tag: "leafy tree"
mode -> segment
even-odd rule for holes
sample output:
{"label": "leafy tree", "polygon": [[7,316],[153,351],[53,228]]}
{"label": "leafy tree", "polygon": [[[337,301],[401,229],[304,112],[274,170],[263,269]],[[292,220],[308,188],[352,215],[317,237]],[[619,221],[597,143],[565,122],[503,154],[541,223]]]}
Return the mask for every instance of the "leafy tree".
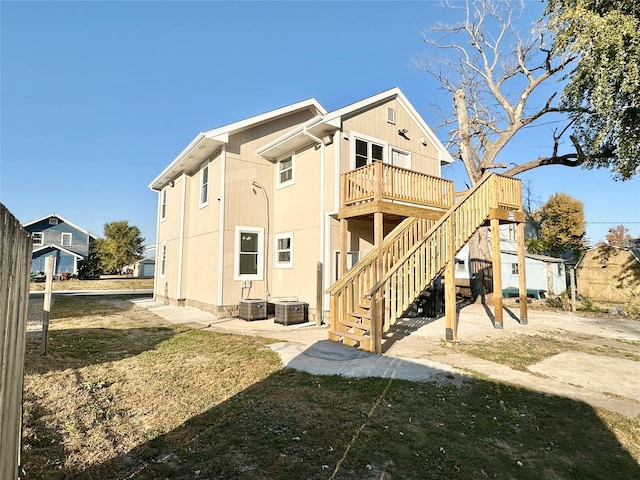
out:
{"label": "leafy tree", "polygon": [[144,248],[144,240],[138,227],[134,226],[130,226],[127,220],[109,222],[104,224],[104,239],[100,245],[100,255],[102,268],[106,272],[110,272],[121,271],[126,265],[130,265],[141,259]]}
{"label": "leafy tree", "polygon": [[96,239],[90,243],[89,250],[87,258],[79,262],[78,269],[78,277],[81,279],[87,279],[99,277],[102,272],[102,265],[100,252],[102,247],[103,239]]}
{"label": "leafy tree", "polygon": [[575,67],[568,76],[569,82],[563,92],[561,106],[571,112],[570,117],[574,121],[573,129],[584,156],[584,164],[588,167],[611,167],[619,179],[626,180],[639,172],[640,164],[640,35],[640,2],[633,0],[606,1],[598,0],[548,0],[546,12],[549,16],[551,31],[556,35],[552,50],[562,57],[567,51],[576,56]]}
{"label": "leafy tree", "polygon": [[[452,110],[444,117],[444,125],[451,128],[449,135],[452,155],[460,159],[473,186],[494,169],[511,177],[541,166],[552,165],[599,167],[611,167],[619,179],[629,178],[638,167],[640,145],[638,113],[640,87],[637,82],[639,61],[624,62],[625,55],[634,60],[640,60],[636,53],[638,42],[636,18],[639,7],[633,5],[635,0],[622,0],[624,11],[618,11],[613,7],[621,2],[590,0],[549,0],[546,14],[526,36],[514,25],[524,3],[496,0],[470,0],[464,3],[447,2],[447,7],[462,9],[462,19],[452,24],[440,24],[422,34],[432,53],[417,65],[436,79],[452,99]],[[521,155],[502,164],[497,161],[501,151],[521,130],[549,121],[557,122],[558,128],[550,134],[548,152],[536,158]],[[617,18],[624,21],[623,32],[616,37],[612,33],[596,45],[599,59],[620,62],[610,69],[586,59],[591,52],[588,34],[598,36],[596,15],[615,11]],[[480,293],[490,260],[486,228],[480,228],[470,242],[474,294]],[[575,6],[589,7],[594,15],[590,17],[591,23],[579,23],[580,13]],[[570,80],[563,97],[559,95],[558,80]],[[598,83],[589,84],[589,69],[598,69],[592,75]],[[611,104],[607,103],[608,93],[613,93]],[[629,136],[622,149],[623,138],[628,132]],[[437,51],[443,51],[445,55],[437,58]],[[563,140],[569,134],[570,144]]]}
{"label": "leafy tree", "polygon": [[527,247],[530,252],[558,256],[570,252],[576,260],[586,245],[585,235],[586,231],[586,223],[584,215],[584,207],[582,202],[561,191],[551,196],[548,200],[534,216],[540,223],[539,239],[531,239],[527,241]]}
{"label": "leafy tree", "polygon": [[619,225],[615,227],[609,228],[606,238],[608,245],[615,246],[624,246],[625,242],[631,239],[631,236],[628,229],[622,225]]}

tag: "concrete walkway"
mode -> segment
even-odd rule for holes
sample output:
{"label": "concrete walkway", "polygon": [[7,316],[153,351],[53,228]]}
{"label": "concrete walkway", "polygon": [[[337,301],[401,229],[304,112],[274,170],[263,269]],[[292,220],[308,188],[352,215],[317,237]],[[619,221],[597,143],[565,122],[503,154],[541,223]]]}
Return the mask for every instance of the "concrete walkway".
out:
{"label": "concrete walkway", "polygon": [[[311,324],[284,326],[271,320],[246,321],[235,318],[220,319],[211,314],[194,308],[171,306],[143,298],[133,302],[172,323],[208,330],[238,334],[255,335],[278,340],[269,346],[278,353],[284,366],[316,374],[332,374],[354,377],[372,376],[420,381],[439,380],[468,377],[475,373],[492,379],[522,386],[531,390],[563,396],[634,417],[640,414],[640,362],[618,358],[570,351],[556,355],[529,367],[529,372],[514,370],[507,366],[449,350],[444,341],[444,319],[402,319],[387,336],[384,355],[372,354],[327,340],[328,327]],[[617,341],[622,339],[628,348],[640,353],[640,322],[621,319],[599,319],[546,311],[530,310],[528,325],[521,325],[513,316],[505,314],[503,330],[494,330],[489,313],[482,305],[472,305],[462,309],[459,316],[458,338],[466,342],[471,341],[510,337],[517,341],[517,335],[543,335],[553,331],[557,335],[567,332]]]}

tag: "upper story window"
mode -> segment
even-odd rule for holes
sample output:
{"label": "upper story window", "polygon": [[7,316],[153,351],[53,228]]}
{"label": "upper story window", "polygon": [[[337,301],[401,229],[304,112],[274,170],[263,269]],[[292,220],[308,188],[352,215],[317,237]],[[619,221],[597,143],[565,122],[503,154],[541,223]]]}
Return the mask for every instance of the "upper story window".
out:
{"label": "upper story window", "polygon": [[276,247],[276,255],[275,264],[276,268],[293,268],[293,232],[275,235]]}
{"label": "upper story window", "polygon": [[54,217],[50,217],[49,220],[49,225],[57,225],[59,222],[58,218]]}
{"label": "upper story window", "polygon": [[208,163],[203,165],[200,171],[200,207],[204,207],[204,206],[208,205],[208,198],[209,190],[208,192],[209,176],[209,167]]}
{"label": "upper story window", "polygon": [[63,247],[66,246],[71,246],[72,244],[72,234],[66,232],[61,234],[61,244]]}
{"label": "upper story window", "polygon": [[277,184],[278,188],[287,186],[295,183],[295,169],[295,156],[290,156],[278,161],[277,167]]}
{"label": "upper story window", "polygon": [[395,109],[389,107],[388,109],[387,107],[387,122],[391,124],[395,125],[396,121],[396,113]]}
{"label": "upper story window", "polygon": [[33,234],[32,232],[33,245],[36,246],[42,246],[43,244],[43,239],[44,235],[43,232],[34,232]]}
{"label": "upper story window", "polygon": [[165,220],[166,218],[167,195],[167,191],[166,186],[161,192],[161,199],[160,214],[161,220]]}
{"label": "upper story window", "polygon": [[386,157],[386,145],[384,142],[358,135],[354,135],[352,144],[354,168],[358,168],[371,163],[374,161],[385,161]]}

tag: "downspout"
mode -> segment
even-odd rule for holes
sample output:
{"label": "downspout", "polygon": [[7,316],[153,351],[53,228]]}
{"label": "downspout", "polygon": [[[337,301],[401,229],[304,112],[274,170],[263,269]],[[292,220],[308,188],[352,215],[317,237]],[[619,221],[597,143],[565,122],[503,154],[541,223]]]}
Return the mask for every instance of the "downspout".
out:
{"label": "downspout", "polygon": [[[320,145],[320,150],[321,154],[320,159],[320,194],[319,217],[319,258],[322,262],[323,274],[323,283],[324,280],[327,262],[325,248],[326,243],[325,234],[325,208],[326,194],[325,190],[326,186],[325,173],[326,158],[325,153],[325,145],[322,140],[308,132],[307,128],[305,125],[302,131],[303,135],[307,136]],[[324,311],[324,300],[321,305],[315,306]],[[324,292],[324,284],[320,289]]]}
{"label": "downspout", "polygon": [[226,145],[222,145],[220,166],[219,207],[219,229],[218,252],[218,297],[217,304],[220,309],[223,305],[223,301],[224,263],[224,246],[225,212],[225,193],[226,171],[226,163],[227,159],[226,154]]}
{"label": "downspout", "polygon": [[182,286],[183,268],[184,244],[185,222],[186,191],[186,173],[184,171],[181,176],[182,176],[181,208],[180,213],[180,231],[179,242],[178,265],[177,291],[176,296],[176,301],[182,300]]}

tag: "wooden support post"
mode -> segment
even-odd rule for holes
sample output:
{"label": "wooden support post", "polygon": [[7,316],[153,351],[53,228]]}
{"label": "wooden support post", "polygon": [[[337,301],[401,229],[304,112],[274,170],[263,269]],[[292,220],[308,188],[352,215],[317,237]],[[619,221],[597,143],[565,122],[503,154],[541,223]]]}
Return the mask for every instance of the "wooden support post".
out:
{"label": "wooden support post", "polygon": [[348,220],[343,218],[344,219],[340,219],[340,252],[339,273],[339,277],[341,277],[345,274],[347,270],[348,240]]}
{"label": "wooden support post", "polygon": [[377,211],[374,215],[374,244],[375,248],[378,248],[377,271],[376,276],[376,282],[380,280],[383,274],[383,263],[381,247],[384,239],[383,222],[383,213]]}
{"label": "wooden support post", "polygon": [[576,299],[577,295],[576,282],[576,269],[573,267],[571,267],[569,273],[570,278],[571,300],[571,309],[574,314],[576,311]]}
{"label": "wooden support post", "polygon": [[526,283],[526,264],[524,240],[524,221],[517,224],[516,238],[517,242],[518,272],[519,278],[519,290],[520,312],[520,324],[525,325],[528,323],[528,313]]}
{"label": "wooden support post", "polygon": [[494,308],[494,327],[497,329],[503,329],[503,313],[502,290],[501,259],[500,248],[499,225],[499,219],[492,218],[490,222],[491,233],[492,255],[493,286]]}
{"label": "wooden support post", "polygon": [[454,217],[448,219],[449,227],[449,240],[447,244],[448,251],[447,254],[448,259],[445,270],[445,277],[444,282],[445,294],[446,340],[457,340],[457,323],[456,319],[457,311],[455,287],[455,245],[453,240],[455,231]]}
{"label": "wooden support post", "polygon": [[382,316],[381,300],[379,297],[379,292],[374,292],[371,299],[371,319],[370,334],[371,340],[369,348],[371,352],[377,353],[381,353],[381,333],[382,329],[380,327],[382,321],[381,314]]}
{"label": "wooden support post", "polygon": [[41,354],[45,356],[47,352],[48,334],[52,294],[52,289],[53,275],[55,267],[55,257],[50,256],[45,259],[46,264],[45,268],[46,272],[46,279],[43,306],[43,319],[41,345]]}

